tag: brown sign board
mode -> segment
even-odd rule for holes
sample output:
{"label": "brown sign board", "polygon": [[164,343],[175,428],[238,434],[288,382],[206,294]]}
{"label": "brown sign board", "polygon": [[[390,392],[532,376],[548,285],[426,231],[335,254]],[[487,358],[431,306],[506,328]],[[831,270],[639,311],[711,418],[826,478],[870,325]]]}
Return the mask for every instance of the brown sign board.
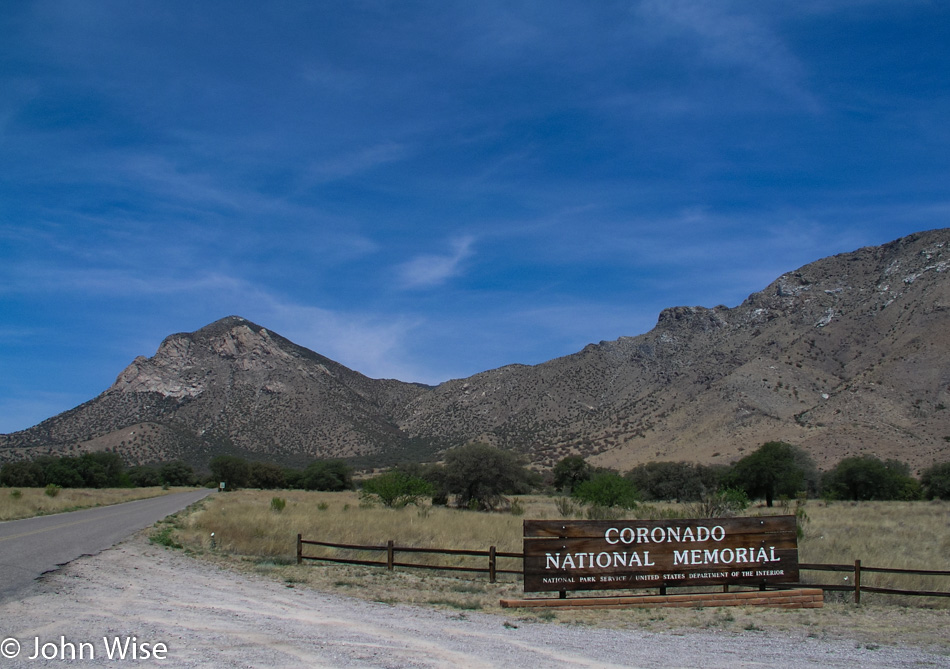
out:
{"label": "brown sign board", "polygon": [[614,520],[608,521],[524,520],[524,591],[529,592],[734,584],[749,585],[796,582],[799,578],[796,521],[795,516],[770,516],[766,517],[658,520]]}

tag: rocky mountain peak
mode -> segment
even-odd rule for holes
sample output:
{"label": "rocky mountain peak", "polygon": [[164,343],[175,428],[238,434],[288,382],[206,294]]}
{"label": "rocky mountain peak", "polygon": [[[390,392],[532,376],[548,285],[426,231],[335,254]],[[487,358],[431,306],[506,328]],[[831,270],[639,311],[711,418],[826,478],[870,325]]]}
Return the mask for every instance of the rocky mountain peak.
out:
{"label": "rocky mountain peak", "polygon": [[0,459],[111,448],[133,463],[183,458],[202,467],[213,453],[234,453],[257,459],[298,462],[313,457],[367,456],[383,462],[437,457],[439,451],[476,439],[524,453],[532,462],[548,465],[577,452],[597,463],[622,469],[651,460],[728,462],[772,439],[803,445],[821,464],[864,453],[899,459],[919,468],[950,457],[950,228],[911,235],[888,244],[829,257],[784,274],[736,307],[674,307],[663,310],[650,333],[589,345],[581,351],[537,365],[511,365],[433,387],[368,378],[237,315],[226,317],[192,332],[167,336],[152,357],[137,357],[101,396],[22,432],[0,436]]}

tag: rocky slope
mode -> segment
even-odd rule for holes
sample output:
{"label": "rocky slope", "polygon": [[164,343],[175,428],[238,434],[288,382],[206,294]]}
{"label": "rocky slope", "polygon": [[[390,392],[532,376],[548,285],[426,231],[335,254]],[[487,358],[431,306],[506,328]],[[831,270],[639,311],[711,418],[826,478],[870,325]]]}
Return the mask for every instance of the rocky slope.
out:
{"label": "rocky slope", "polygon": [[919,467],[950,455],[950,229],[910,236],[886,245],[824,259],[782,276],[735,308],[677,307],[663,311],[651,333],[588,346],[579,353],[533,367],[506,367],[442,385],[415,398],[398,422],[407,432],[440,435],[453,440],[480,434],[510,448],[526,448],[535,460],[552,462],[572,452],[596,455],[594,461],[622,468],[653,459],[727,462],[768,440],[780,439],[805,446],[821,464],[832,463],[845,456],[866,453],[898,458]]}
{"label": "rocky slope", "polygon": [[536,464],[550,464],[571,453],[582,453],[598,463],[623,469],[653,459],[728,462],[768,440],[780,439],[805,446],[821,464],[832,464],[843,456],[866,453],[898,458],[919,468],[950,456],[950,228],[913,235],[885,245],[826,258],[785,275],[735,308],[678,307],[664,310],[650,333],[589,346],[580,352],[535,366],[508,366],[432,387],[368,378],[239,317],[228,317],[197,331],[169,336],[152,358],[137,358],[102,396],[24,431],[0,437],[0,459],[111,448],[133,463],[181,457],[201,465],[215,452],[236,452],[260,459],[292,461],[315,457],[367,455],[390,460],[432,457],[437,450],[477,438],[524,453]]}

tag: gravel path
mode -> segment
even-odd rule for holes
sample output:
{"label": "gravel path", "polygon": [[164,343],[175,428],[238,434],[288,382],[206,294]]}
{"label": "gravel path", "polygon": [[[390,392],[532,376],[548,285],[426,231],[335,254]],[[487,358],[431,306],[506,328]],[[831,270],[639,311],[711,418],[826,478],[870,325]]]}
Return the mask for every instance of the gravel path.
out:
{"label": "gravel path", "polygon": [[[458,613],[366,602],[289,586],[254,575],[237,574],[148,543],[141,533],[109,550],[78,560],[43,578],[21,599],[0,604],[0,667],[91,666],[110,664],[103,637],[147,645],[148,652],[166,645],[165,659],[141,658],[132,664],[169,667],[223,666],[234,667],[543,667],[795,667],[950,667],[950,658],[916,649],[884,646],[873,650],[853,642],[810,639],[801,634],[695,632],[682,634],[596,629],[552,623],[528,623],[512,618],[473,613]],[[52,659],[28,659],[35,651],[36,638]],[[71,644],[85,657],[71,661]],[[19,656],[9,659],[19,643]]]}

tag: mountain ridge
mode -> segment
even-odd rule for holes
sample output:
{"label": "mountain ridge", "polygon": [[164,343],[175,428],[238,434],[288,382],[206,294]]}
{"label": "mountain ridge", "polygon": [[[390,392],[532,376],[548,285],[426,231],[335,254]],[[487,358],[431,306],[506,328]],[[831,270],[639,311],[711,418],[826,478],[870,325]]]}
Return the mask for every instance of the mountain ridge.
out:
{"label": "mountain ridge", "polygon": [[735,307],[671,307],[660,312],[655,328],[644,334],[591,344],[577,352],[535,365],[510,365],[432,386],[369,378],[239,316],[228,316],[193,332],[168,335],[151,358],[137,357],[100,396],[24,431],[0,436],[0,459],[111,449],[132,463],[181,458],[198,464],[219,452],[290,462],[315,457],[361,457],[380,462],[437,457],[440,450],[477,439],[520,452],[536,465],[549,466],[566,455],[580,453],[595,463],[624,469],[649,460],[729,462],[772,438],[800,444],[823,466],[849,455],[869,454],[900,459],[919,469],[950,455],[950,228],[912,234],[884,245],[823,258],[782,275]]}

